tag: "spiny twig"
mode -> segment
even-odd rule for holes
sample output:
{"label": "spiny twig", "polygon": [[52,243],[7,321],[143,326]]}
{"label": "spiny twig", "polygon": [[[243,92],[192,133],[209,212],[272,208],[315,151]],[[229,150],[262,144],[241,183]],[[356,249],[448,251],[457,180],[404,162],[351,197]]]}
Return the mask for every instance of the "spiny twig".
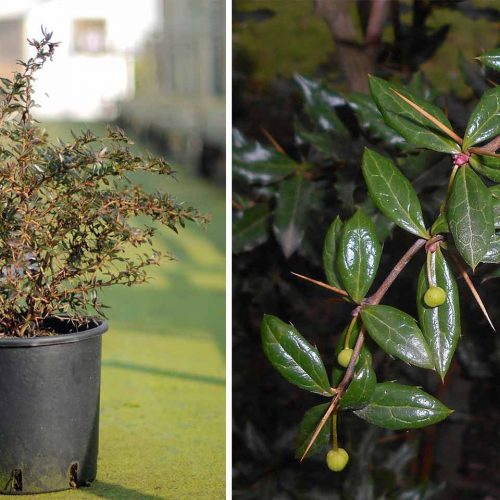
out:
{"label": "spiny twig", "polygon": [[451,138],[461,145],[463,141],[455,132],[441,122],[436,118],[419,106],[404,96],[394,89],[391,89],[394,93],[431,122],[444,132]]}
{"label": "spiny twig", "polygon": [[480,296],[471,279],[468,274],[466,269],[457,257],[451,252],[451,256],[459,271],[470,290],[475,299],[488,322],[493,330],[496,331],[496,330],[489,316],[485,306]]}
{"label": "spiny twig", "polygon": [[[353,377],[356,364],[364,342],[364,326],[362,326],[358,335],[349,364],[341,381],[336,388],[336,393],[323,417],[317,426],[300,460],[303,461],[328,419],[338,406]],[[365,304],[376,305],[380,302],[396,278],[420,249],[425,246],[427,240],[423,239],[418,239],[399,260],[376,292],[364,301]],[[358,312],[362,309],[361,308],[357,306]]]}
{"label": "spiny twig", "polygon": [[315,284],[322,287],[332,291],[343,296],[348,296],[348,293],[346,291],[330,285],[326,283],[310,278],[294,272],[290,273],[302,279]]}

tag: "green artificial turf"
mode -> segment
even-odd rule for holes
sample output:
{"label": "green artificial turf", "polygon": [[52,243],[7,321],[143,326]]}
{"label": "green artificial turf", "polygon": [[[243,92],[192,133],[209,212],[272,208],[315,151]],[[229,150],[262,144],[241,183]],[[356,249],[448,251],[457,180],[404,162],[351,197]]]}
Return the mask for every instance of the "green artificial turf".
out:
{"label": "green artificial turf", "polygon": [[[178,234],[162,229],[156,240],[157,247],[171,253],[176,259],[154,269],[151,283],[131,288],[125,287],[107,291],[104,302],[111,307],[108,312],[110,329],[103,337],[103,358],[99,462],[97,479],[91,487],[43,495],[35,498],[86,499],[98,498],[137,499],[225,499],[225,202],[223,190],[191,176],[179,169],[178,180],[138,177],[143,184],[163,189],[211,214],[213,222],[206,228],[190,225]],[[51,125],[48,132],[66,136],[62,127]]]}

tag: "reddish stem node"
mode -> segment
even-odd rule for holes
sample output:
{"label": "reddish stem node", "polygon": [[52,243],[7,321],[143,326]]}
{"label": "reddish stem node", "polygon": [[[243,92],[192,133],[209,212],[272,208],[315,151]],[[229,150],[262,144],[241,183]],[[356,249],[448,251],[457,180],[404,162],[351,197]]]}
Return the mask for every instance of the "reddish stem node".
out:
{"label": "reddish stem node", "polygon": [[469,153],[465,153],[461,152],[463,153],[453,154],[452,156],[453,160],[453,164],[458,166],[462,166],[468,163],[469,163],[470,155]]}

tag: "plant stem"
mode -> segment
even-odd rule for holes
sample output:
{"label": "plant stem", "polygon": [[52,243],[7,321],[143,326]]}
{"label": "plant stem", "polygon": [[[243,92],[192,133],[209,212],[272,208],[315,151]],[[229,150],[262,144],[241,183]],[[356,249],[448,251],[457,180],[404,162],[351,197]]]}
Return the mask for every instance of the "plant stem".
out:
{"label": "plant stem", "polygon": [[406,266],[415,254],[425,245],[427,240],[423,239],[418,239],[406,252],[397,263],[375,293],[364,301],[365,304],[372,305],[379,304],[386,293],[397,277]]}
{"label": "plant stem", "polygon": [[428,286],[431,287],[435,286],[434,279],[433,281],[431,270],[431,263],[432,253],[429,251],[427,251],[426,264],[427,277],[428,281]]}
{"label": "plant stem", "polygon": [[334,451],[338,450],[338,442],[337,425],[337,421],[338,413],[334,411],[332,418],[332,446]]}
{"label": "plant stem", "polygon": [[[353,377],[356,364],[364,342],[365,337],[364,333],[365,329],[362,325],[356,341],[350,361],[342,379],[336,388],[336,392],[328,408],[323,417],[317,426],[300,460],[303,460],[331,415],[337,409],[341,399],[348,387]],[[364,301],[364,304],[378,305],[390,287],[397,277],[410,261],[412,258],[426,243],[426,239],[418,239],[406,252],[397,263],[376,292],[370,297]]]}
{"label": "plant stem", "polygon": [[355,366],[364,342],[364,327],[362,327],[360,331],[354,347],[352,357],[341,381],[337,387],[336,392],[327,410],[315,430],[300,460],[303,461],[319,434],[331,415],[336,410],[341,399],[346,390],[354,374]]}

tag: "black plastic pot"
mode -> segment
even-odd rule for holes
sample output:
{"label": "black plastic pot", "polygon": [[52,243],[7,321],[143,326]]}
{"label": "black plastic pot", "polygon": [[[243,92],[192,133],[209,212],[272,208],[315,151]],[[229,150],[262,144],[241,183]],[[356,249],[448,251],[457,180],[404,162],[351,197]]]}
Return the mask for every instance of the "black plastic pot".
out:
{"label": "black plastic pot", "polygon": [[95,320],[85,330],[46,337],[24,338],[0,338],[0,494],[28,494],[62,490],[90,484],[96,477],[97,465],[102,334],[107,330],[107,323],[102,320]]}

